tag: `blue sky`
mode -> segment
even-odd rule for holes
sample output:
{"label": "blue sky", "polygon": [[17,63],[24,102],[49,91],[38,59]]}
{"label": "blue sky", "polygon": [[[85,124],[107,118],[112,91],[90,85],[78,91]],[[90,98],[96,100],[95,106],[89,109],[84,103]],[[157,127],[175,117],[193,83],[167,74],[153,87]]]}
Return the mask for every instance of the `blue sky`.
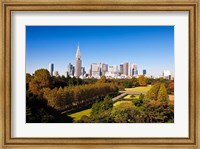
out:
{"label": "blue sky", "polygon": [[48,64],[53,62],[55,70],[59,71],[59,74],[64,74],[67,70],[67,66],[70,62],[74,65],[75,61],[75,57],[78,41],[80,45],[82,64],[86,69],[87,72],[92,62],[93,63],[105,63],[109,65],[118,65],[125,62],[133,63],[138,65],[139,74],[142,73],[142,69],[146,69],[148,74],[155,75],[161,75],[164,69],[170,70],[174,74],[174,26],[26,26],[26,73],[33,73],[36,69],[43,68],[48,69]]}

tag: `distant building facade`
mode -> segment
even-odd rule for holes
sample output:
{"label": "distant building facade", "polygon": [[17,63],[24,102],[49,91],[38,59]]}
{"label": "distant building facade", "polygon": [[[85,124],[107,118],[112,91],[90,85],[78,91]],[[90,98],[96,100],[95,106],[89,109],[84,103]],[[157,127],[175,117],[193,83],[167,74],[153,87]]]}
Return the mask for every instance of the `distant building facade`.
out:
{"label": "distant building facade", "polygon": [[171,74],[172,73],[168,70],[164,70],[163,73],[163,78],[170,80],[172,79]]}
{"label": "distant building facade", "polygon": [[122,74],[123,74],[123,64],[120,64],[119,68],[120,66],[119,70],[119,73]]}
{"label": "distant building facade", "polygon": [[108,64],[106,64],[102,63],[101,66],[101,76],[105,76],[105,73],[108,72]]}
{"label": "distant building facade", "polygon": [[101,64],[99,63],[95,63],[91,64],[91,76],[95,78],[100,78],[101,74]]}
{"label": "distant building facade", "polygon": [[85,67],[81,67],[81,76],[84,76],[86,74]]}
{"label": "distant building facade", "polygon": [[147,73],[146,69],[143,69],[143,75],[146,75]]}
{"label": "distant building facade", "polygon": [[50,63],[49,66],[49,71],[51,76],[53,76],[54,70],[54,64]]}
{"label": "distant building facade", "polygon": [[133,64],[132,66],[133,76],[138,76],[138,65],[137,64]]}
{"label": "distant building facade", "polygon": [[118,67],[116,65],[112,65],[108,67],[108,72],[115,73],[119,72],[118,71]]}
{"label": "distant building facade", "polygon": [[123,74],[127,76],[128,76],[129,66],[128,62],[125,62],[123,65]]}
{"label": "distant building facade", "polygon": [[69,62],[67,69],[67,75],[70,76],[74,76],[74,72],[75,70],[74,66],[70,63]]}

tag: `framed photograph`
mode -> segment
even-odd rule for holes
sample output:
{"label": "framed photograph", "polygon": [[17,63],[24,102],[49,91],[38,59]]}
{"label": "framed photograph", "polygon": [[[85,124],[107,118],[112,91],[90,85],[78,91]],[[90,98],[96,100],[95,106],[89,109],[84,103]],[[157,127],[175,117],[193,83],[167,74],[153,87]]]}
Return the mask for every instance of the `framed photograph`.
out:
{"label": "framed photograph", "polygon": [[96,0],[92,1],[61,1],[55,2],[50,0],[42,2],[21,0],[17,1],[1,1],[2,18],[1,29],[2,42],[1,53],[1,102],[2,111],[1,124],[2,148],[24,147],[43,148],[47,147],[54,148],[64,147],[75,148],[129,148],[176,148],[199,149],[199,110],[199,40],[200,36],[199,32],[199,0],[167,1],[157,0],[144,1],[132,0],[102,1]]}

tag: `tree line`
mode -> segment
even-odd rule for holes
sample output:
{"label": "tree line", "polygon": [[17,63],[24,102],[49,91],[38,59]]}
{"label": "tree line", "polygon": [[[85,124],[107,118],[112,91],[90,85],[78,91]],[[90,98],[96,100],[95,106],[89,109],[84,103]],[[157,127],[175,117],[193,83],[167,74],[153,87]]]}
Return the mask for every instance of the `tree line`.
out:
{"label": "tree line", "polygon": [[[30,93],[37,96],[38,99],[46,100],[48,105],[49,106],[59,111],[70,111],[83,108],[96,102],[102,100],[105,96],[109,94],[112,95],[118,93],[118,87],[113,83],[106,83],[105,79],[104,78],[100,79],[97,81],[90,84],[84,84],[80,85],[76,84],[77,85],[72,85],[55,87],[55,82],[54,78],[51,77],[48,70],[44,69],[38,69],[40,70],[36,70],[34,75],[32,76],[28,74],[27,74],[26,78],[27,88],[27,92],[31,92],[27,94],[27,99],[29,99]],[[76,79],[76,83],[78,81],[79,83],[84,81],[79,81],[82,79]],[[32,105],[27,105],[30,106]]]}
{"label": "tree line", "polygon": [[92,102],[93,103],[96,101],[100,100],[107,95],[110,94],[118,92],[118,88],[113,84],[107,83],[103,83],[99,84],[90,84],[78,86],[74,86],[61,88],[53,88],[55,89],[45,88],[43,90],[43,98],[47,100],[49,105],[56,109],[57,109],[61,110],[70,108],[74,106],[77,108],[81,107],[86,106]]}

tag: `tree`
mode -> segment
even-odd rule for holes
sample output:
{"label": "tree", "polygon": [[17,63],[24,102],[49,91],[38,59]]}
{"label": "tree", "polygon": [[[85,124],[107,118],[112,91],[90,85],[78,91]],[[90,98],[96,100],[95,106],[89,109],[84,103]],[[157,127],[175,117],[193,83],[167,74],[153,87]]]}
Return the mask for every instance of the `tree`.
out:
{"label": "tree", "polygon": [[33,77],[28,73],[26,73],[26,83],[29,83]]}
{"label": "tree", "polygon": [[29,83],[29,89],[33,94],[37,95],[41,95],[42,91],[40,87],[40,85],[38,81],[35,80],[37,79],[32,79]]}
{"label": "tree", "polygon": [[146,99],[157,100],[158,93],[160,88],[160,83],[157,83],[153,85],[150,90],[146,93],[145,98]]}
{"label": "tree", "polygon": [[94,117],[98,117],[99,114],[103,112],[112,108],[113,107],[113,103],[111,98],[108,96],[107,95],[104,99],[104,101],[98,102],[94,104],[93,103],[91,115]]}
{"label": "tree", "polygon": [[35,73],[34,79],[38,82],[40,83],[40,87],[42,88],[43,87],[49,87],[50,83],[50,74],[48,70],[46,69],[38,69],[40,70],[36,70]]}
{"label": "tree", "polygon": [[174,81],[173,81],[169,82],[169,84],[167,86],[167,90],[168,94],[174,94]]}
{"label": "tree", "polygon": [[101,107],[105,110],[107,110],[113,107],[113,103],[111,98],[109,98],[111,97],[107,95],[104,99],[103,104],[102,103],[103,107]]}
{"label": "tree", "polygon": [[52,89],[52,90],[48,88],[44,88],[43,90],[44,94],[43,93],[44,100],[45,98],[48,102],[48,105],[54,108],[60,107],[57,105],[57,102],[58,98],[59,98],[57,93],[58,89],[56,88]]}
{"label": "tree", "polygon": [[141,106],[142,106],[144,98],[144,94],[140,94],[139,98],[134,98],[133,100],[133,104],[138,107]]}
{"label": "tree", "polygon": [[147,80],[145,76],[144,75],[140,75],[138,79],[139,81],[139,85],[142,86],[146,86],[147,84],[146,80],[147,82]]}
{"label": "tree", "polygon": [[62,114],[61,111],[59,111],[55,109],[48,105],[47,106],[47,101],[40,97],[31,93],[32,92],[28,91],[26,93],[26,122],[29,123],[66,123],[73,122],[73,119],[65,114]]}
{"label": "tree", "polygon": [[170,104],[167,102],[162,102],[158,100],[153,100],[149,101],[144,103],[146,104],[143,104],[143,108],[146,116],[145,121],[147,123],[170,123],[174,122],[174,105],[170,103]]}
{"label": "tree", "polygon": [[137,78],[133,77],[132,78],[132,86],[135,87],[139,86],[139,82]]}
{"label": "tree", "polygon": [[157,100],[162,101],[168,101],[169,99],[167,92],[167,89],[166,89],[164,84],[161,84],[160,87],[157,98]]}
{"label": "tree", "polygon": [[26,73],[26,89],[28,92],[29,88],[29,84],[33,78],[29,73]]}
{"label": "tree", "polygon": [[114,107],[112,111],[112,115],[111,116],[113,120],[113,122],[120,123],[139,123],[144,122],[144,118],[142,117],[144,117],[143,113],[133,106],[132,103],[124,102],[126,103],[122,103],[119,105]]}
{"label": "tree", "polygon": [[124,79],[123,82],[123,86],[126,88],[131,88],[132,86],[132,80],[128,79]]}
{"label": "tree", "polygon": [[106,83],[106,78],[107,77],[103,76],[96,82],[99,83]]}
{"label": "tree", "polygon": [[29,83],[29,90],[34,94],[38,95],[42,95],[43,91],[42,90],[43,88],[51,86],[50,85],[50,75],[48,70],[44,69],[38,69],[40,70],[36,70],[35,73],[34,77]]}

